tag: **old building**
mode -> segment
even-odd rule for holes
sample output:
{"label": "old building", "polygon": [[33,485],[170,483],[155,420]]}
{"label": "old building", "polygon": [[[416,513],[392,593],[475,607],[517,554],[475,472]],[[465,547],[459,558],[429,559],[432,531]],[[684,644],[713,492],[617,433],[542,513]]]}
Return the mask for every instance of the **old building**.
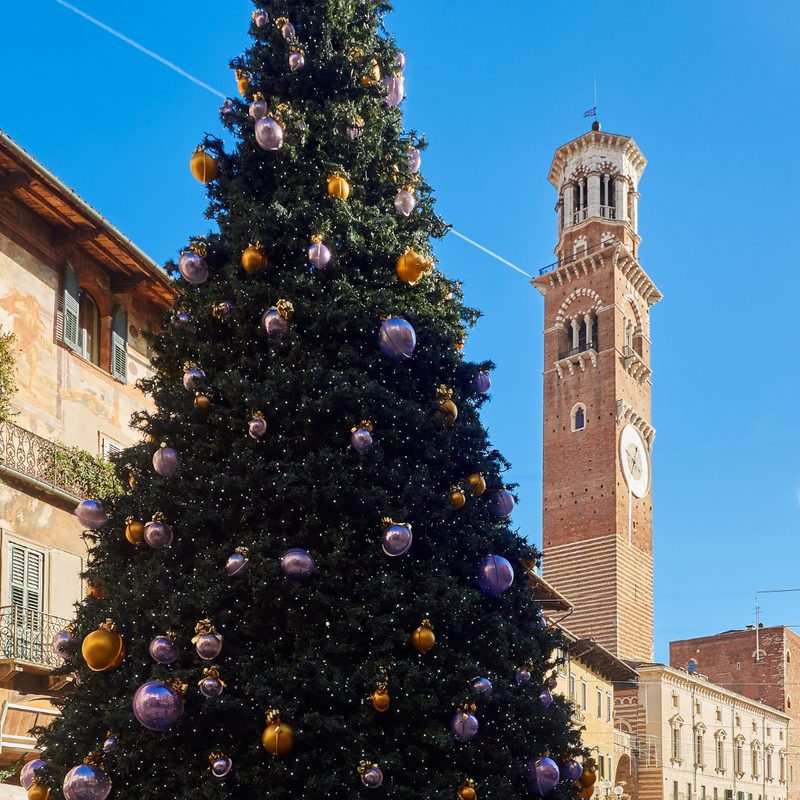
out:
{"label": "old building", "polygon": [[797,746],[800,741],[800,720],[797,716],[797,704],[800,699],[800,637],[786,626],[760,627],[750,626],[743,630],[733,630],[711,636],[679,641],[670,643],[670,664],[674,667],[705,674],[717,684],[791,715],[787,746],[787,757],[789,796],[790,800],[798,800],[800,795],[795,776],[800,780],[800,753]]}
{"label": "old building", "polygon": [[0,133],[0,329],[15,333],[16,392],[10,418],[0,422],[0,756],[0,765],[16,759],[35,744],[27,730],[56,713],[47,699],[64,688],[48,676],[55,658],[49,642],[73,615],[73,604],[84,595],[80,577],[86,552],[73,508],[93,490],[86,454],[102,456],[133,443],[135,434],[127,427],[132,413],[147,403],[134,381],[149,373],[148,350],[140,332],[159,328],[163,311],[171,304],[174,292],[167,274],[108,222],[4,134]]}

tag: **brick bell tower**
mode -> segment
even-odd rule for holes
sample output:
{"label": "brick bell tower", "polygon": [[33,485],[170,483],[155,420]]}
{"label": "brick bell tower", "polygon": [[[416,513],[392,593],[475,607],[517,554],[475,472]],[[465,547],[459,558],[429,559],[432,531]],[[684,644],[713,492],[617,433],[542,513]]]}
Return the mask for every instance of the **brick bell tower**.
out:
{"label": "brick bell tower", "polygon": [[663,297],[638,262],[638,183],[647,162],[631,138],[602,132],[596,121],[590,132],[557,149],[548,178],[557,191],[558,230],[557,261],[530,282],[545,298],[544,361],[543,515],[544,576],[573,602],[576,609],[567,624],[576,634],[594,639],[623,660],[653,661],[653,620],[651,450],[655,431],[650,422],[650,307]]}

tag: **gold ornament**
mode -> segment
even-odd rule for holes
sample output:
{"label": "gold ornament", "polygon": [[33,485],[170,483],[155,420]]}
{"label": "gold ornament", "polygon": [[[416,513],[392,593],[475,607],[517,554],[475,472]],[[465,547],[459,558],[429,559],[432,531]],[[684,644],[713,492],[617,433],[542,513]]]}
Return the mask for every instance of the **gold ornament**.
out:
{"label": "gold ornament", "polygon": [[126,653],[125,646],[120,635],[116,631],[116,627],[112,620],[108,619],[97,630],[91,633],[82,642],[82,652],[84,659],[91,670],[99,672],[115,669],[122,663]]}
{"label": "gold ornament", "polygon": [[267,726],[262,735],[262,744],[267,751],[274,755],[283,755],[291,751],[294,745],[293,733],[291,727],[281,721],[280,716],[280,712],[276,709],[271,709],[266,712],[267,720]]}
{"label": "gold ornament", "polygon": [[98,599],[105,599],[105,594],[103,590],[87,582],[87,586],[86,597],[94,597]]}
{"label": "gold ornament", "polygon": [[218,168],[218,164],[216,159],[205,151],[201,145],[194,152],[191,158],[190,165],[191,172],[196,179],[203,184],[207,184],[216,179]]}
{"label": "gold ornament", "polygon": [[380,712],[387,710],[390,704],[390,697],[388,693],[387,682],[378,682],[376,690],[370,697],[370,698],[375,709]]}
{"label": "gold ornament", "polygon": [[211,392],[205,391],[197,391],[195,395],[194,404],[195,408],[202,413],[209,413],[213,408],[213,396]]}
{"label": "gold ornament", "polygon": [[371,76],[373,80],[369,82],[377,82],[381,80],[381,72],[380,67],[376,59],[372,58],[371,61]]}
{"label": "gold ornament", "polygon": [[137,477],[140,473],[140,470],[132,468],[129,474],[129,484],[130,488],[134,488],[135,481]]}
{"label": "gold ornament", "polygon": [[454,510],[457,510],[464,506],[466,498],[462,490],[457,486],[453,486],[451,489],[451,505]]}
{"label": "gold ornament", "polygon": [[442,384],[437,391],[437,396],[439,404],[438,415],[445,426],[453,425],[457,418],[458,414],[458,410],[455,404],[452,400],[452,391]]}
{"label": "gold ornament", "polygon": [[336,174],[328,178],[327,189],[329,195],[345,201],[350,193],[351,189],[347,180],[338,174]]}
{"label": "gold ornament", "polygon": [[283,319],[288,320],[293,316],[294,310],[293,304],[289,301],[281,298],[276,305],[276,309],[278,313]]}
{"label": "gold ornament", "polygon": [[236,69],[235,71],[238,89],[241,95],[246,98],[250,87],[251,79],[240,69]]}
{"label": "gold ornament", "polygon": [[595,768],[595,763],[593,759],[589,758],[583,763],[583,770],[582,774],[576,783],[581,786],[583,790],[589,792],[591,795],[591,788],[596,783],[597,776],[594,770]]}
{"label": "gold ornament", "polygon": [[38,777],[34,777],[33,782],[28,790],[27,794],[28,800],[50,800],[51,794],[50,788],[46,785],[47,781]]}
{"label": "gold ornament", "polygon": [[[126,519],[126,524],[125,535],[128,541],[135,545],[141,544],[144,530],[144,524],[131,516]],[[132,485],[133,476],[131,476],[131,487]]]}
{"label": "gold ornament", "polygon": [[250,273],[267,266],[267,258],[261,247],[260,243],[248,246],[242,254],[241,261],[243,268]]}
{"label": "gold ornament", "polygon": [[417,253],[411,249],[407,249],[404,254],[400,256],[396,263],[396,268],[397,274],[401,280],[412,286],[426,273],[426,267],[424,259]]}
{"label": "gold ornament", "polygon": [[358,46],[354,46],[350,48],[348,54],[350,59],[355,61],[363,59],[365,54],[363,49]]}
{"label": "gold ornament", "polygon": [[476,800],[477,795],[476,792],[476,785],[474,781],[467,778],[457,790],[459,800]]}
{"label": "gold ornament", "polygon": [[473,495],[476,496],[480,496],[486,489],[486,481],[480,473],[475,473],[467,477],[467,482]]}
{"label": "gold ornament", "polygon": [[425,653],[431,649],[435,643],[435,636],[432,629],[432,624],[429,619],[424,619],[419,627],[412,633],[411,638],[412,645],[421,653]]}

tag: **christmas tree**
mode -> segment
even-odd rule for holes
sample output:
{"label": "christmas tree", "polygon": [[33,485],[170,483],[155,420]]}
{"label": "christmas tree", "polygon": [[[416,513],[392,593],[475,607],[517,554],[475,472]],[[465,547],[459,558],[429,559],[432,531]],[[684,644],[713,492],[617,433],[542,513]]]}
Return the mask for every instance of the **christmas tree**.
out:
{"label": "christmas tree", "polygon": [[151,336],[155,377],[141,382],[158,409],[134,419],[146,441],[120,455],[117,467],[129,490],[121,497],[78,507],[91,555],[86,576],[92,588],[72,627],[54,643],[76,680],[57,720],[39,736],[49,765],[28,769],[33,795],[101,800],[112,790],[117,798],[356,798],[374,789],[397,798],[517,798],[533,792],[572,798],[581,767],[569,759],[580,752],[567,701],[550,695],[559,634],[548,628],[532,598],[527,575],[539,555],[508,523],[514,500],[501,478],[508,465],[492,447],[478,414],[490,385],[491,363],[471,364],[462,357],[463,336],[479,315],[462,304],[460,287],[437,269],[430,241],[447,233],[419,167],[425,140],[402,126],[404,56],[382,25],[389,4],[375,0],[278,0],[253,12],[250,49],[234,62],[240,95],[221,108],[221,120],[237,139],[232,153],[211,135],[191,158],[192,173],[207,186],[216,231],[192,241],[174,268],[179,295],[161,333]]}

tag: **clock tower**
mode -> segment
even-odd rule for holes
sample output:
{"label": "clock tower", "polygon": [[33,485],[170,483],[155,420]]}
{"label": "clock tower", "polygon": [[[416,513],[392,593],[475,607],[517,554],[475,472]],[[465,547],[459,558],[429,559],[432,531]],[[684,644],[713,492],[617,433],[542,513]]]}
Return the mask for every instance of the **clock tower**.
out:
{"label": "clock tower", "polygon": [[595,640],[622,659],[653,661],[653,612],[651,452],[655,431],[651,424],[650,308],[663,297],[642,268],[638,255],[638,183],[647,162],[631,137],[603,133],[596,121],[591,131],[556,150],[548,178],[557,191],[558,240],[555,263],[541,270],[531,283],[544,297],[543,561],[545,578],[574,603],[575,610],[568,624],[575,633]]}

